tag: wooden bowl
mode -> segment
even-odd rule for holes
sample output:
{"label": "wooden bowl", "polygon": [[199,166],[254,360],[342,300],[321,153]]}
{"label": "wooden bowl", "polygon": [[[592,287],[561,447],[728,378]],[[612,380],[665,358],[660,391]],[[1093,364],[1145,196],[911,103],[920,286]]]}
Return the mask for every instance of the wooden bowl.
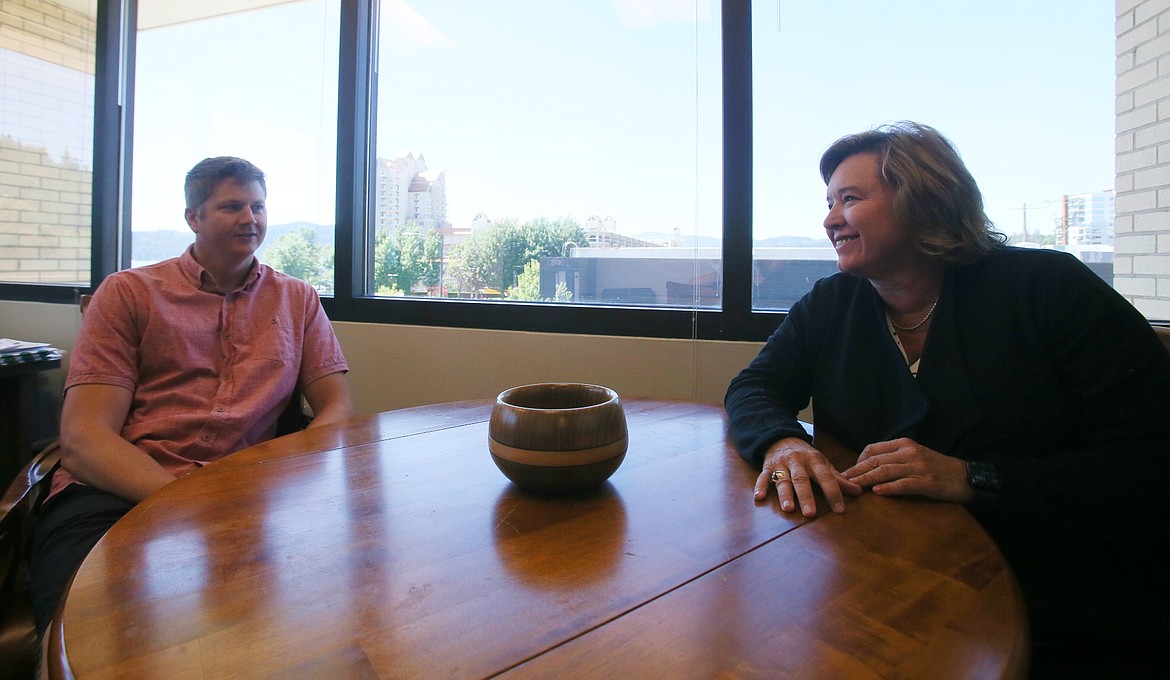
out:
{"label": "wooden bowl", "polygon": [[489,427],[489,448],[493,461],[505,476],[524,489],[544,493],[568,493],[588,491],[597,487],[610,477],[623,461],[628,445],[628,436],[625,415],[618,394],[607,387],[578,383],[541,383],[511,388],[499,394],[493,407]]}

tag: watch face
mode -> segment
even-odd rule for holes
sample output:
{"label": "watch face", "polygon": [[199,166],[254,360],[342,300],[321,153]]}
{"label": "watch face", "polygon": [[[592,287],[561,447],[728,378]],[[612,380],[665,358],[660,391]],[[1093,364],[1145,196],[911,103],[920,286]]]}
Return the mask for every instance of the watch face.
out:
{"label": "watch face", "polygon": [[974,488],[987,490],[998,491],[999,487],[998,472],[996,466],[992,463],[984,461],[967,461],[966,466],[968,482]]}

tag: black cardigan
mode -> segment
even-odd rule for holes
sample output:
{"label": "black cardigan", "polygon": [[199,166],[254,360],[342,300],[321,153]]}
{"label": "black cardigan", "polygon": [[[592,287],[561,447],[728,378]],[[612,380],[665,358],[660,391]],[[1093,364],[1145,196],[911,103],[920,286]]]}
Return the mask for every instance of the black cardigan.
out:
{"label": "black cardigan", "polygon": [[[1073,256],[1051,251],[1002,248],[974,264],[949,269],[915,380],[886,328],[883,305],[869,281],[841,273],[822,280],[796,304],[754,361],[732,381],[725,400],[735,441],[743,456],[758,466],[771,443],[790,435],[806,438],[795,417],[812,399],[816,424],[858,450],[870,443],[905,436],[953,457],[994,461],[1003,487],[994,502],[970,508],[1004,549],[1032,607],[1068,609],[1059,588],[1084,586],[1086,577],[1119,580],[1135,588],[1146,584],[1160,564],[1134,565],[1133,540],[1143,540],[1142,554],[1150,554],[1150,540],[1165,547],[1170,496],[1170,357],[1143,316]],[[1074,607],[1095,621],[1094,604]],[[1054,564],[1075,560],[1070,573]],[[1158,613],[1163,634],[1167,615]]]}

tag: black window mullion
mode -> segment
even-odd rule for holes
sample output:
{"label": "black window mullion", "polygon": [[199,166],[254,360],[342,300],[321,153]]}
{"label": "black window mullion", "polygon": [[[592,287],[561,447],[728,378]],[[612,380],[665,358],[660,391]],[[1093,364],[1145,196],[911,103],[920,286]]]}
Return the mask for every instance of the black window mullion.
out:
{"label": "black window mullion", "polygon": [[372,63],[373,5],[377,0],[342,0],[339,51],[336,181],[335,200],[335,246],[334,297],[322,301],[332,319],[352,319],[354,298],[364,293],[365,225],[367,213],[370,139]]}
{"label": "black window mullion", "polygon": [[761,340],[771,333],[784,315],[773,312],[753,312],[753,276],[754,266],[753,243],[753,120],[751,0],[724,0],[722,6],[723,164],[723,234],[722,243],[723,273],[722,312],[708,322],[701,316],[699,337],[735,340]]}
{"label": "black window mullion", "polygon": [[133,13],[135,1],[99,0],[97,7],[95,84],[91,224],[91,290],[117,268],[119,233],[119,218],[121,206],[122,102],[123,25],[126,11]]}
{"label": "black window mullion", "polygon": [[723,329],[744,325],[751,311],[752,231],[752,101],[751,78],[751,5],[750,0],[725,0],[722,4],[723,168],[723,231],[722,246],[723,268]]}

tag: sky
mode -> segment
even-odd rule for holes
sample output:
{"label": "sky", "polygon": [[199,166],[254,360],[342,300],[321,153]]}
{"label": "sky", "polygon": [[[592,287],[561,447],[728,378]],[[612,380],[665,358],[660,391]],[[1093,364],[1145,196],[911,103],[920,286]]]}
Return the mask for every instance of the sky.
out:
{"label": "sky", "polygon": [[[714,0],[513,0],[506,2],[435,0],[383,0],[381,9],[377,115],[377,155],[391,158],[402,149],[423,153],[430,169],[446,171],[449,221],[465,227],[479,211],[491,217],[613,217],[622,233],[669,232],[718,237],[721,229],[720,59],[718,5]],[[954,141],[983,190],[988,211],[1004,232],[1019,232],[1026,213],[1030,232],[1052,231],[1052,212],[1060,196],[1111,189],[1114,178],[1113,4],[1092,0],[953,0],[758,0],[753,5],[755,236],[823,236],[824,186],[817,172],[818,156],[834,139],[887,121],[910,119],[933,125]],[[181,183],[186,170],[207,155],[240,155],[254,161],[268,173],[270,223],[333,221],[337,0],[313,0],[138,33],[133,229],[183,229]]]}

